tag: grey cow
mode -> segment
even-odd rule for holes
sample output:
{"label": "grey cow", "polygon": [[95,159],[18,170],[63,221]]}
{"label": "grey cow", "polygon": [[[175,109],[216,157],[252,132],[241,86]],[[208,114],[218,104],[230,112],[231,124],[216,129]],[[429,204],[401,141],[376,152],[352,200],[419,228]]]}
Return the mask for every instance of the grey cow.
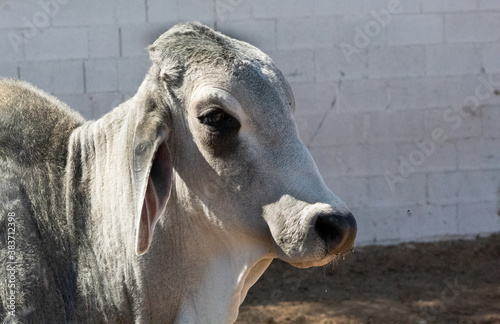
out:
{"label": "grey cow", "polygon": [[0,86],[0,321],[31,323],[228,323],[236,321],[239,307],[249,289],[263,273],[274,257],[298,267],[321,266],[352,250],[357,224],[345,204],[326,187],[312,158],[300,139],[292,116],[295,106],[290,86],[268,56],[249,44],[232,39],[199,24],[179,24],[163,34],[149,49],[152,65],[136,95],[97,121],[87,121],[55,98],[23,82],[3,80]]}

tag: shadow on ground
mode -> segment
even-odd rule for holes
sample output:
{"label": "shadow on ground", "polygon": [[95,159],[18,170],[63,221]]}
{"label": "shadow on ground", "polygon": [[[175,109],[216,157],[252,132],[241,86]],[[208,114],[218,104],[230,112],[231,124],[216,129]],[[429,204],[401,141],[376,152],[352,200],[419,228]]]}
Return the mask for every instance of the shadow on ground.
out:
{"label": "shadow on ground", "polygon": [[401,244],[397,246],[360,248],[354,253],[333,265],[309,269],[296,269],[280,261],[274,261],[264,275],[250,291],[241,309],[237,323],[319,323],[328,324],[353,323],[500,323],[500,234],[487,237],[468,241],[462,240],[445,242]]}

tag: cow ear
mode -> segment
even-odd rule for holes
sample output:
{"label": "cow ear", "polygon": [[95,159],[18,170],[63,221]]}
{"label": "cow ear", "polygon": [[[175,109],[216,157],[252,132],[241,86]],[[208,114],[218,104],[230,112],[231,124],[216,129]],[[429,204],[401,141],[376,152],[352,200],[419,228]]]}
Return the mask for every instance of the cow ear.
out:
{"label": "cow ear", "polygon": [[134,169],[138,201],[137,207],[136,254],[141,255],[147,252],[152,242],[154,229],[159,217],[164,213],[168,199],[170,194],[172,178],[172,163],[170,153],[165,139],[160,136],[154,142],[143,142],[136,145],[134,152]]}

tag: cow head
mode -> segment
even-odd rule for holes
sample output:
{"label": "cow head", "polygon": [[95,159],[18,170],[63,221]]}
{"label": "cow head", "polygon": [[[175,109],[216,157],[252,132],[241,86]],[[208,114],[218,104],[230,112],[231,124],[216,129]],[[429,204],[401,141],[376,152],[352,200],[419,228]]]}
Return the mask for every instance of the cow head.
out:
{"label": "cow head", "polygon": [[[268,258],[277,257],[297,267],[319,266],[332,261],[337,255],[344,254],[351,250],[356,234],[356,223],[347,206],[326,187],[310,154],[300,139],[293,117],[295,105],[290,86],[268,56],[249,44],[232,39],[199,24],[182,24],[174,27],[161,36],[149,49],[153,66],[149,73],[154,102],[153,106],[167,107],[162,117],[167,125],[165,134],[158,137],[146,158],[152,160],[144,172],[149,178],[144,184],[142,194],[145,198],[140,213],[137,240],[137,250],[139,254],[146,252],[151,242],[154,225],[163,212],[171,189],[178,204],[190,209],[213,235],[236,238],[243,245],[249,242],[263,246],[268,252]],[[136,150],[149,149],[136,144]]]}

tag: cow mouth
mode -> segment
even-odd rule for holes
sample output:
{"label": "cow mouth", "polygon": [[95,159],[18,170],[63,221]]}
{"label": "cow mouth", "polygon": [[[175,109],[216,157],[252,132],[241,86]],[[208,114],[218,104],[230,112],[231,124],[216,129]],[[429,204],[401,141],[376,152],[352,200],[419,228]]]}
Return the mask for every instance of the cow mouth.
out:
{"label": "cow mouth", "polygon": [[269,252],[268,256],[272,258],[277,258],[297,268],[305,268],[325,266],[330,263],[334,263],[345,260],[347,255],[354,253],[353,240],[345,243],[332,250],[326,245],[321,246],[316,246],[317,249],[309,247],[308,251],[301,255],[292,255],[285,253],[278,243],[274,242],[273,246]]}
{"label": "cow mouth", "polygon": [[331,263],[335,263],[342,260],[342,261],[345,260],[346,256],[352,253],[354,253],[354,248],[351,248],[350,250],[333,254],[329,254],[318,260],[300,261],[294,261],[290,260],[288,261],[284,260],[284,261],[297,268],[304,268],[317,267],[324,266]]}

